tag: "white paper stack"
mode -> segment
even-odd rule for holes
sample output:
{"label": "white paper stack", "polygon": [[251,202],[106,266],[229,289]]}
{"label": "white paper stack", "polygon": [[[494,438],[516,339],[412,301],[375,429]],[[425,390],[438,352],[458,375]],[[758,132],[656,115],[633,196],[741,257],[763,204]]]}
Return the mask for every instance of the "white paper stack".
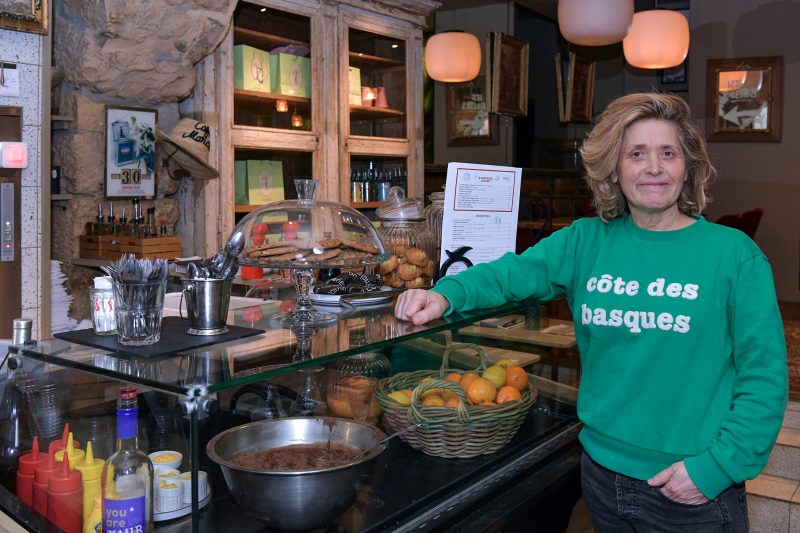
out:
{"label": "white paper stack", "polygon": [[56,333],[73,330],[78,327],[78,321],[68,316],[69,309],[73,300],[73,296],[68,293],[65,285],[67,278],[61,270],[62,262],[55,260],[51,260],[51,332]]}

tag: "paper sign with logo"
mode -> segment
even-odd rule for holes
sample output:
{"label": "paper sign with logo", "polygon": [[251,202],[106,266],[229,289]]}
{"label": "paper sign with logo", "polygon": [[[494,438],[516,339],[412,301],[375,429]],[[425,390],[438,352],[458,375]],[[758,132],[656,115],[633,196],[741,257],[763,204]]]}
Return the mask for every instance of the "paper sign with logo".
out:
{"label": "paper sign with logo", "polygon": [[494,260],[506,253],[515,251],[521,177],[521,168],[453,162],[448,165],[445,193],[440,264],[440,276],[454,274],[465,269],[469,266]]}

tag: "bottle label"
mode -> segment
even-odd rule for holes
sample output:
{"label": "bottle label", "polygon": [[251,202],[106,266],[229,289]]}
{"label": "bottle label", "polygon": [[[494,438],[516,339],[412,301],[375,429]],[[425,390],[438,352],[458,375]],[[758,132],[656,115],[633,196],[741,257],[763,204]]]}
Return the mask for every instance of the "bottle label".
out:
{"label": "bottle label", "polygon": [[103,514],[103,533],[146,533],[145,496],[123,499],[104,499]]}
{"label": "bottle label", "polygon": [[137,419],[138,417],[137,408],[131,409],[118,409],[117,414],[117,435],[119,439],[129,439],[137,436]]}

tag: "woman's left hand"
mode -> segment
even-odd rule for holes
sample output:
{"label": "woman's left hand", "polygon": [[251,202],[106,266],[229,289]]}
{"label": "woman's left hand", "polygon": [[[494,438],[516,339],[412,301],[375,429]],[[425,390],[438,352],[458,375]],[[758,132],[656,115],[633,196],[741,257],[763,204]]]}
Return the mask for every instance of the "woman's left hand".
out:
{"label": "woman's left hand", "polygon": [[709,501],[696,486],[690,477],[682,460],[671,465],[654,476],[647,481],[650,486],[656,487],[660,487],[661,492],[668,498],[678,503],[690,505],[700,505]]}

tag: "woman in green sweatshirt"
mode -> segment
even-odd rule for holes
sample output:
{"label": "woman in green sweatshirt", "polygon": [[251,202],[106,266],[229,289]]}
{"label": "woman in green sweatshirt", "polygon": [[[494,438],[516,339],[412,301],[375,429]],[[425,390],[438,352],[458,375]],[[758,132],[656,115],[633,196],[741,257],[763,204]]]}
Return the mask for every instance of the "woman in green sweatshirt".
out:
{"label": "woman in green sweatshirt", "polygon": [[395,314],[418,325],[451,312],[497,306],[509,300],[566,298],[573,315],[583,368],[577,410],[584,425],[580,436],[585,452],[582,462],[582,486],[596,532],[651,531],[748,531],[744,480],[754,478],[766,464],[781,425],[787,394],[786,350],[770,266],[757,245],[740,231],[708,222],[704,217],[707,186],[713,173],[702,134],[692,123],[688,106],[680,97],[659,92],[625,95],[610,104],[584,142],[581,152],[598,217],[580,219],[518,255],[510,254],[440,280],[432,290],[410,290],[400,296]]}

